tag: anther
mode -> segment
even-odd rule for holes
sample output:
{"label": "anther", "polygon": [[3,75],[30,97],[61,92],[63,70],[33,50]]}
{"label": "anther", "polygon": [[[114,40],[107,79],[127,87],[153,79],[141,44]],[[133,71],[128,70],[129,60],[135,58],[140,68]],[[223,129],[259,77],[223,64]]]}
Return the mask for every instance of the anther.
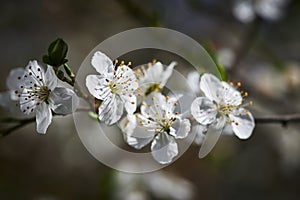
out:
{"label": "anther", "polygon": [[241,87],[241,82],[237,82],[237,86],[240,87]]}

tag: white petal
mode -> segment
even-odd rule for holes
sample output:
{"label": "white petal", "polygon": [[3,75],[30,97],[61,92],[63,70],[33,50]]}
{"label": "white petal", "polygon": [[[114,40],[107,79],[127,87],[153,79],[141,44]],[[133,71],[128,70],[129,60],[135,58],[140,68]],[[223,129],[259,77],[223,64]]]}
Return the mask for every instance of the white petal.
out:
{"label": "white petal", "polygon": [[177,118],[173,124],[172,123],[172,128],[173,128],[177,131],[173,133],[170,132],[170,135],[174,136],[177,140],[178,137],[179,139],[187,137],[187,136],[191,129],[191,125],[189,120],[187,119],[183,119]]}
{"label": "white petal", "polygon": [[56,87],[50,94],[49,98],[49,102],[53,111],[58,114],[60,114],[64,115],[74,113],[78,105],[79,101],[79,100],[75,93],[71,89],[59,87]]}
{"label": "white petal", "polygon": [[95,52],[92,58],[92,62],[91,60],[92,65],[96,70],[97,72],[101,74],[112,73],[114,69],[113,63],[112,62],[110,58],[108,57],[103,53],[99,51],[98,51],[96,52]]}
{"label": "white petal", "polygon": [[22,84],[26,87],[30,87],[36,84],[40,86],[46,84],[45,79],[45,74],[44,69],[40,66],[36,60],[32,60],[34,61],[29,61],[28,65],[26,66],[24,75],[22,79],[21,78]]}
{"label": "white petal", "polygon": [[204,140],[199,152],[199,158],[204,158],[213,148],[217,142],[221,134],[226,122],[226,119],[223,117],[221,117],[217,119],[216,123],[208,127],[208,129]]}
{"label": "white petal", "polygon": [[150,143],[153,139],[153,136],[151,137],[146,138],[146,137],[141,138],[132,136],[133,135],[129,135],[125,134],[124,136],[125,138],[125,142],[126,140],[127,144],[135,148],[136,149],[140,149],[144,147]]}
{"label": "white petal", "polygon": [[149,118],[156,119],[160,119],[164,118],[165,114],[165,109],[167,106],[166,99],[165,95],[164,97],[161,93],[151,93],[151,94],[147,96],[147,97],[141,106],[141,114],[146,117]]}
{"label": "white petal", "polygon": [[244,108],[240,108],[237,113],[229,115],[230,118],[232,122],[231,124],[233,131],[237,137],[238,137],[241,139],[246,139],[250,137],[252,133],[255,126],[254,118],[253,117],[251,113],[246,111]]}
{"label": "white petal", "polygon": [[199,124],[192,126],[192,130],[191,128],[192,134],[195,134],[195,138],[194,141],[197,145],[201,145],[203,142],[205,138],[205,134],[203,134],[207,132],[207,127]]}
{"label": "white petal", "polygon": [[58,80],[58,79],[52,67],[48,65],[47,67],[47,71],[46,71],[44,79],[45,79],[45,82],[48,88],[48,89],[53,90],[55,90],[53,89],[57,86]]}
{"label": "white petal", "polygon": [[220,101],[219,94],[218,94],[220,89],[222,86],[221,81],[213,75],[211,74],[203,74],[201,78],[200,84],[200,88],[203,92],[207,98],[208,98],[212,101],[216,101],[218,104]]}
{"label": "white petal", "polygon": [[220,97],[223,100],[221,101],[227,105],[237,106],[241,104],[242,102],[242,98],[241,93],[227,83],[226,82],[222,82],[222,88],[219,93]]}
{"label": "white petal", "polygon": [[120,123],[120,125],[121,129],[124,134],[124,138],[127,143],[131,146],[137,149],[141,149],[142,148],[151,142],[154,136],[155,132],[154,130],[150,131],[144,127],[142,126],[137,126],[137,121],[138,121],[135,115],[127,115],[127,117],[123,119]]}
{"label": "white petal", "polygon": [[137,125],[136,122],[137,121],[135,115],[131,114],[128,114],[127,116],[122,119],[119,123],[120,128],[122,132],[127,134],[131,135],[135,129]]}
{"label": "white petal", "polygon": [[187,82],[189,86],[191,91],[196,94],[199,94],[200,92],[200,75],[198,71],[192,71],[194,72],[190,72],[187,76]]}
{"label": "white petal", "polygon": [[[28,96],[29,95],[22,95],[20,98],[20,107],[21,111],[25,114],[29,114],[35,111],[36,107],[36,105],[39,101],[37,97],[33,97],[29,99]],[[28,94],[28,92],[26,88],[23,91],[24,94]]]}
{"label": "white petal", "polygon": [[137,104],[136,100],[137,102],[137,99],[135,95],[131,94],[130,95],[126,96],[128,95],[121,95],[121,99],[122,99],[124,103],[125,101],[125,108],[128,114],[133,114],[136,110]]}
{"label": "white petal", "polygon": [[11,70],[6,80],[6,83],[9,89],[12,90],[18,90],[21,83],[21,79],[23,76],[25,72],[26,71],[22,68],[17,68],[12,70]]}
{"label": "white petal", "polygon": [[191,113],[193,117],[194,117],[196,121],[203,125],[207,125],[210,124],[216,120],[217,113],[218,113],[216,105],[210,100],[208,98],[202,97],[198,97],[192,102],[191,109]]}
{"label": "white petal", "polygon": [[91,94],[98,99],[103,100],[107,98],[108,96],[112,94],[109,86],[109,82],[106,76],[96,75],[88,75],[86,78],[86,86]]}
{"label": "white petal", "polygon": [[178,64],[177,63],[173,61],[161,75],[161,79],[160,88],[163,88],[166,84],[171,75],[172,75],[174,67],[176,67],[174,66]]}
{"label": "white petal", "polygon": [[0,105],[1,107],[8,108],[12,101],[10,97],[11,97],[10,91],[6,91],[8,92],[1,92],[0,95]]}
{"label": "white petal", "polygon": [[147,69],[144,77],[144,82],[147,83],[160,83],[162,80],[163,67],[162,63],[158,62],[155,63],[155,64]]}
{"label": "white petal", "polygon": [[123,107],[123,102],[120,98],[120,97],[114,94],[110,94],[105,100],[104,99],[100,106],[98,111],[99,113],[99,120],[104,122],[105,124],[110,125],[111,125],[117,122],[121,117],[123,113],[124,105]]}
{"label": "white petal", "polygon": [[52,117],[52,113],[49,106],[45,103],[41,103],[40,105],[36,107],[36,115],[37,131],[38,133],[45,134],[49,125],[51,124]]}
{"label": "white petal", "polygon": [[125,93],[127,94],[132,93],[137,90],[138,86],[138,82],[134,73],[132,69],[125,65],[123,65],[118,67],[115,76],[115,81],[122,86],[121,91],[121,93]]}
{"label": "white petal", "polygon": [[162,164],[165,164],[170,163],[175,156],[178,155],[178,147],[174,137],[167,135],[169,134],[163,133],[161,133],[156,136],[151,145],[151,153],[155,160]]}

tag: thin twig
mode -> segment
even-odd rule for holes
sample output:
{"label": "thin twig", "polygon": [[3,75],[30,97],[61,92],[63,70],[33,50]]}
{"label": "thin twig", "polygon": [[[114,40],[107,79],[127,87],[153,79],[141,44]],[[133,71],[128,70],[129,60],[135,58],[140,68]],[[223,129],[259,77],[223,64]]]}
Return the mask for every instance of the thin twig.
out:
{"label": "thin twig", "polygon": [[300,122],[300,113],[295,113],[297,114],[290,114],[274,115],[258,117],[255,117],[255,122],[258,123],[264,124],[265,123],[281,123],[283,125],[287,125],[287,123],[298,122]]}

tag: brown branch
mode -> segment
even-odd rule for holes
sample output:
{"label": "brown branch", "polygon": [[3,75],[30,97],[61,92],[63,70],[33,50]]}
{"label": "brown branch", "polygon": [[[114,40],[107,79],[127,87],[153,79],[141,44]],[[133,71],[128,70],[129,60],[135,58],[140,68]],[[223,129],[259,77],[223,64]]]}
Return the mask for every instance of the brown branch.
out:
{"label": "brown branch", "polygon": [[288,124],[286,123],[299,122],[300,122],[300,113],[296,113],[294,114],[290,114],[274,115],[258,117],[255,117],[255,122],[258,123],[264,124],[267,123],[280,123],[284,126]]}

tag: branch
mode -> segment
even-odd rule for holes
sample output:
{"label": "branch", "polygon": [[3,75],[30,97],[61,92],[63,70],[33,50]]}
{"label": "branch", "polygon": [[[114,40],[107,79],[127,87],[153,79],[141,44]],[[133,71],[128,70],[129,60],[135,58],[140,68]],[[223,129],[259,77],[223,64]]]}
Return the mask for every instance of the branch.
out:
{"label": "branch", "polygon": [[300,122],[300,113],[295,113],[297,114],[289,114],[275,115],[259,117],[255,117],[255,122],[258,123],[264,124],[265,123],[280,123],[284,126],[288,125],[287,124],[287,123],[296,122]]}

